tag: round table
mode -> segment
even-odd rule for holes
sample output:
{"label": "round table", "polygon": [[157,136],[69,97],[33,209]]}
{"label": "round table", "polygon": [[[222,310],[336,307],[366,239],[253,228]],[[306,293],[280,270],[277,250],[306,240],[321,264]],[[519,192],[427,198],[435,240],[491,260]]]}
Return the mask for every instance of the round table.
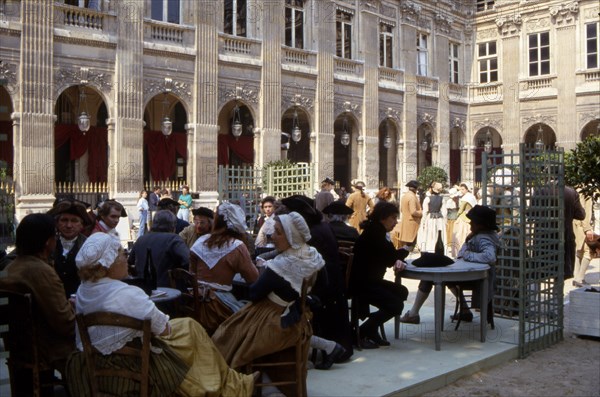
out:
{"label": "round table", "polygon": [[434,295],[435,331],[435,348],[439,351],[441,347],[441,330],[443,325],[444,309],[445,283],[456,283],[468,281],[480,281],[481,295],[480,311],[481,315],[480,328],[480,336],[481,342],[485,342],[487,329],[487,320],[488,275],[489,265],[482,263],[468,262],[461,259],[457,259],[454,264],[443,267],[417,267],[412,264],[413,260],[407,260],[407,265],[406,269],[398,274],[399,277],[433,282],[435,288]]}

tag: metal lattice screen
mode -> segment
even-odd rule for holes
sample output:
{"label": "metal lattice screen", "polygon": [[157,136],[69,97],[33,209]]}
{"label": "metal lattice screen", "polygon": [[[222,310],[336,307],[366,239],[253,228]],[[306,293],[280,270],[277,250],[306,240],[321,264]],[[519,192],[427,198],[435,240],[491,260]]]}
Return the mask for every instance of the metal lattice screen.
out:
{"label": "metal lattice screen", "polygon": [[246,213],[249,229],[252,230],[260,210],[260,200],[266,196],[274,196],[279,199],[298,194],[306,195],[310,197],[314,195],[312,191],[313,181],[313,165],[306,163],[291,163],[290,165],[274,166],[263,168],[244,166],[219,166],[219,201],[229,201],[242,207]]}
{"label": "metal lattice screen", "polygon": [[496,292],[494,302],[494,309],[497,316],[519,319],[519,351],[521,357],[562,340],[563,334],[564,233],[564,155],[562,150],[541,150],[521,144],[519,154],[483,154],[484,183],[483,201],[496,210],[503,245],[499,252],[496,270]]}

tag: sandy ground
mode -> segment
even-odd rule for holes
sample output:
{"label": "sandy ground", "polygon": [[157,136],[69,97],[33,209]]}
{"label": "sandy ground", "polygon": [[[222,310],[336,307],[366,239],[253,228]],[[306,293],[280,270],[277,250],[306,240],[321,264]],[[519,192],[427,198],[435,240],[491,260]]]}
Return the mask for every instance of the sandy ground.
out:
{"label": "sandy ground", "polygon": [[[502,397],[539,396],[547,397],[562,396],[592,397],[600,395],[600,338],[580,337],[570,333],[567,326],[563,341],[547,349],[533,353],[523,360],[515,360],[491,369],[463,378],[452,384],[432,392],[423,395],[423,397],[494,396]],[[568,304],[565,311],[565,324],[569,323]]]}

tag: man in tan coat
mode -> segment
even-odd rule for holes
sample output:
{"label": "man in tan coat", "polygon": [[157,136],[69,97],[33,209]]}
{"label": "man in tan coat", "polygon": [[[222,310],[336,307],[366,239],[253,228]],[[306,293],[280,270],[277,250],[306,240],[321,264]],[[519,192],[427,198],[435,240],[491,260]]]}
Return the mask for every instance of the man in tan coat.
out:
{"label": "man in tan coat", "polygon": [[582,287],[588,284],[585,280],[585,274],[589,266],[591,259],[590,247],[586,243],[586,241],[593,241],[594,233],[591,225],[593,210],[592,199],[586,199],[580,192],[579,196],[580,202],[585,211],[585,219],[581,220],[574,220],[573,224],[576,242],[576,254],[574,270],[574,279],[572,283],[574,287]]}
{"label": "man in tan coat", "polygon": [[400,206],[401,218],[401,222],[397,225],[392,234],[394,243],[397,249],[404,246],[414,246],[422,216],[422,208],[418,197],[416,193],[419,186],[419,182],[415,180],[410,180],[405,186],[410,189],[402,196]]}

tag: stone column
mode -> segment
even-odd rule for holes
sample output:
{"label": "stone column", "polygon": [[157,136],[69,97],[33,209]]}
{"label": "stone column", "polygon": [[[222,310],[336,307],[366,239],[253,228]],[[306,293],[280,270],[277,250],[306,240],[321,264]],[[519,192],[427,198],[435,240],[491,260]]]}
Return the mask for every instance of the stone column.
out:
{"label": "stone column", "polygon": [[[506,153],[512,150],[518,153],[520,139],[523,135],[520,118],[514,116],[520,114],[519,85],[519,69],[520,61],[514,59],[515,54],[527,54],[520,49],[520,38],[521,24],[514,21],[506,21],[500,27],[500,33],[502,37],[502,58],[504,61],[502,64],[502,74],[503,102],[502,106],[503,114],[503,124],[501,134]],[[503,131],[508,132],[503,135]],[[509,62],[507,60],[514,60]]]}
{"label": "stone column", "polygon": [[434,73],[439,79],[439,94],[437,106],[437,126],[434,140],[437,144],[435,152],[436,156],[432,160],[433,164],[445,170],[450,175],[450,129],[449,125],[450,117],[450,99],[448,96],[449,74],[449,64],[448,60],[449,56],[449,41],[446,36],[439,34],[439,24],[436,28],[436,45],[434,55],[438,61],[435,64],[436,69]]}
{"label": "stone column", "polygon": [[[576,87],[577,79],[572,77],[576,75],[576,56],[562,56],[558,54],[550,54],[556,60],[556,87],[559,94],[557,97],[557,114],[560,115],[557,119],[557,129],[556,133],[557,145],[564,147],[565,151],[574,149],[577,142],[580,141],[579,131],[573,131],[573,126],[577,126],[577,108]],[[555,22],[559,25],[556,32],[556,36],[557,44],[552,48],[572,48],[573,44],[577,42],[574,18],[560,20],[556,17]]]}
{"label": "stone column", "polygon": [[50,208],[54,200],[54,127],[55,117],[54,113],[53,48],[53,31],[54,1],[21,0],[21,19],[22,23],[20,53],[20,97],[13,116],[15,153],[14,178],[17,186],[16,197],[16,218],[20,219],[30,212],[44,212]]}
{"label": "stone column", "polygon": [[262,67],[261,76],[260,115],[259,126],[261,143],[255,160],[256,166],[261,166],[268,162],[280,159],[281,125],[281,78],[282,44],[284,21],[284,0],[269,0],[262,3],[262,14],[259,21],[262,25],[263,38],[262,45]]}
{"label": "stone column", "polygon": [[335,4],[330,0],[318,0],[313,2],[315,9],[317,53],[317,71],[315,111],[315,127],[314,131],[316,138],[314,160],[316,164],[315,189],[319,189],[318,181],[322,180],[326,177],[334,177],[334,121],[335,116],[334,111],[334,77],[335,29]]}
{"label": "stone column", "polygon": [[363,94],[362,133],[364,141],[358,152],[359,166],[357,174],[358,178],[364,180],[368,188],[378,188],[379,176],[379,162],[388,160],[379,158],[379,122],[378,118],[379,112],[379,27],[378,16],[369,10],[363,9],[361,13],[361,24],[360,35],[361,45],[364,62],[364,78],[365,82]]}
{"label": "stone column", "polygon": [[402,175],[400,175],[399,185],[403,187],[409,180],[416,179],[418,166],[418,152],[419,148],[417,140],[417,96],[416,63],[416,28],[407,24],[402,24],[400,37],[401,41],[399,47],[403,49],[405,90],[403,112],[402,119],[403,123],[402,127],[404,146],[404,152],[401,158],[403,169]]}
{"label": "stone column", "polygon": [[109,139],[109,165],[112,169],[108,183],[109,195],[122,203],[125,207],[132,207],[136,205],[138,194],[142,187],[143,169],[143,71],[143,18],[144,8],[142,2],[120,2],[117,6],[117,31],[115,105],[115,131],[113,139]]}
{"label": "stone column", "polygon": [[218,195],[218,176],[217,155],[218,123],[218,26],[223,14],[218,2],[199,1],[195,3],[197,17],[196,30],[196,56],[194,80],[194,105],[188,139],[188,171],[190,187],[192,191],[200,192],[200,200],[202,204],[214,208]]}

